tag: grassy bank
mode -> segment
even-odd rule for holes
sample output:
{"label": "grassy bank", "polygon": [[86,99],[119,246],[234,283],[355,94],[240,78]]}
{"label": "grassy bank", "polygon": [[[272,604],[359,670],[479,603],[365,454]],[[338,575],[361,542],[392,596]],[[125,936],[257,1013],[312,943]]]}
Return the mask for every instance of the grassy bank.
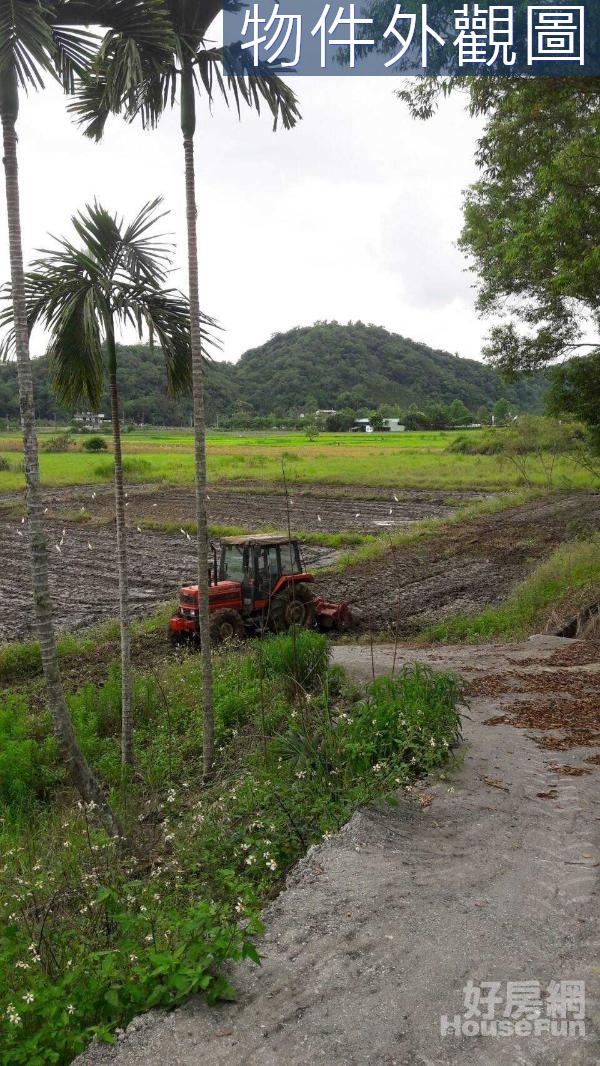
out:
{"label": "grassy bank", "polygon": [[109,793],[135,849],[121,851],[98,829],[93,809],[84,809],[70,793],[45,714],[32,710],[23,694],[6,692],[0,707],[0,798],[4,813],[0,828],[0,1064],[10,1066],[68,1063],[94,1034],[108,1040],[115,1028],[152,1006],[172,1007],[192,992],[204,992],[210,1001],[234,994],[223,975],[225,961],[255,958],[260,906],[280,888],[284,874],[312,843],[340,827],[361,803],[388,796],[415,777],[442,766],[459,733],[457,680],[418,668],[405,670],[395,680],[379,679],[361,696],[338,669],[329,668],[327,642],[317,634],[302,632],[296,637],[273,637],[215,657],[215,702],[218,775],[211,787],[202,787],[199,657],[189,654],[135,677],[136,773],[123,786],[119,760],[120,685],[116,664],[101,687],[88,682],[68,697],[79,741]]}
{"label": "grassy bank", "polygon": [[551,618],[564,618],[571,610],[573,614],[584,601],[597,599],[600,591],[600,541],[575,541],[563,544],[535,568],[527,578],[517,585],[509,597],[498,605],[488,607],[476,615],[456,614],[424,630],[423,638],[429,641],[448,643],[469,642],[476,643],[495,639],[508,640],[526,637],[545,628]]}

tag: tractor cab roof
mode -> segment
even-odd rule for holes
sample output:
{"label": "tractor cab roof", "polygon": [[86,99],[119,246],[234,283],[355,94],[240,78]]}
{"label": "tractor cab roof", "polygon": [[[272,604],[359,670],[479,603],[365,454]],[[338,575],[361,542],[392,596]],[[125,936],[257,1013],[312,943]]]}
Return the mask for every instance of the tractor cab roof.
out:
{"label": "tractor cab roof", "polygon": [[221,538],[220,544],[224,545],[239,546],[245,545],[252,546],[274,546],[298,543],[297,538],[282,535],[264,534],[259,534],[255,535],[248,535],[225,537]]}

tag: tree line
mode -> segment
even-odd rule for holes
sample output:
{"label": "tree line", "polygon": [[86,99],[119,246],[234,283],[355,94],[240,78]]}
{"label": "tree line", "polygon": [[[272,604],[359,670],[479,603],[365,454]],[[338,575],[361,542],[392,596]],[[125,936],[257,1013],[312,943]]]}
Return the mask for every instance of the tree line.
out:
{"label": "tree line", "polygon": [[[371,324],[327,322],[290,330],[243,354],[236,365],[213,358],[204,368],[206,423],[234,428],[268,428],[284,422],[289,428],[301,413],[310,418],[319,409],[352,410],[359,418],[390,407],[394,416],[411,408],[423,411],[433,404],[447,405],[461,400],[473,417],[482,406],[490,409],[499,399],[506,398],[516,410],[537,411],[548,382],[541,373],[523,381],[506,384],[498,372],[480,362],[439,351]],[[190,425],[192,412],[190,395],[168,393],[165,366],[159,349],[145,344],[118,346],[121,411],[127,422],[161,425]],[[73,411],[58,398],[52,386],[52,368],[46,356],[32,362],[38,418],[67,422]],[[18,391],[14,366],[0,364],[0,417],[15,419],[18,413]],[[99,394],[98,409],[110,418],[110,397],[107,384]]]}

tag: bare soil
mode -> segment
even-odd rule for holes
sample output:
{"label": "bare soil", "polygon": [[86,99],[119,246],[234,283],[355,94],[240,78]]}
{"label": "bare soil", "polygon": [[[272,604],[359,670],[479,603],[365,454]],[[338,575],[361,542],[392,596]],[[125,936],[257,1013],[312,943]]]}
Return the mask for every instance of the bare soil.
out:
{"label": "bare soil", "polygon": [[[331,599],[348,601],[356,610],[361,629],[397,631],[406,638],[426,624],[457,610],[475,610],[502,599],[517,580],[570,534],[576,525],[600,529],[600,495],[576,493],[555,496],[468,521],[448,524],[434,534],[425,533],[414,543],[385,551],[377,558],[351,566],[344,571],[323,573],[318,581],[319,593]],[[114,527],[111,489],[86,487],[48,492],[45,498],[51,581],[59,628],[69,630],[100,621],[117,614],[117,576],[114,559]],[[143,519],[188,524],[194,520],[193,494],[188,490],[142,486],[130,491],[128,499],[130,589],[133,612],[139,615],[174,597],[180,584],[194,579],[196,565],[193,541],[183,532],[168,533],[144,529]],[[384,534],[392,528],[410,528],[410,523],[427,516],[445,517],[465,500],[465,494],[405,492],[395,501],[389,494],[362,496],[353,488],[334,497],[323,489],[292,494],[292,528],[307,532],[339,532],[345,530]],[[26,524],[19,517],[22,498],[13,495],[0,500],[0,642],[28,638],[33,632]],[[272,493],[232,490],[210,489],[209,516],[212,525],[233,525],[252,531],[265,528],[286,529],[287,521],[285,498]],[[306,544],[305,557],[310,569],[335,561],[335,551]]]}
{"label": "bare soil", "polygon": [[[298,532],[345,532],[374,533],[406,528],[419,519],[447,517],[459,507],[490,495],[482,492],[459,492],[416,490],[392,492],[377,488],[311,485],[302,487],[291,486],[289,494],[291,528]],[[241,526],[249,531],[265,529],[286,530],[289,525],[285,494],[279,490],[228,484],[226,488],[210,487],[208,494],[209,522],[217,526]],[[163,523],[189,524],[195,521],[195,502],[192,488],[160,487],[154,484],[130,487],[128,497],[132,517]],[[95,522],[111,522],[115,513],[112,486],[82,486],[49,490],[44,494],[49,516],[59,521],[70,520],[83,508]],[[0,509],[23,504],[20,493],[0,498]]]}
{"label": "bare soil", "polygon": [[577,530],[600,529],[600,494],[561,494],[529,502],[521,506],[447,526],[434,537],[426,534],[413,544],[392,549],[370,561],[351,566],[342,573],[324,575],[319,584],[324,596],[348,600],[360,614],[362,628],[397,632],[401,638],[410,637],[423,627],[456,612],[474,612],[504,599],[514,584],[525,577],[537,563]]}

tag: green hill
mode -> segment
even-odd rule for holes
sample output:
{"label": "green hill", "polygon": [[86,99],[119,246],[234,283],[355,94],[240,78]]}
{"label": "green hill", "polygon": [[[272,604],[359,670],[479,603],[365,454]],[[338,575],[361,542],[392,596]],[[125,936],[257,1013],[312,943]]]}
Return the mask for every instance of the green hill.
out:
{"label": "green hill", "polygon": [[359,323],[344,325],[333,322],[298,328],[274,336],[263,345],[244,353],[235,369],[240,393],[260,414],[272,411],[280,416],[291,409],[345,408],[377,408],[380,404],[395,405],[404,410],[414,403],[419,406],[434,402],[448,403],[459,398],[471,410],[505,396],[520,409],[536,409],[546,386],[541,375],[507,386],[495,370],[477,361],[465,359],[394,334],[380,327]]}
{"label": "green hill", "polygon": [[[481,363],[437,350],[375,326],[359,323],[344,325],[333,322],[298,328],[273,336],[264,345],[247,351],[236,364],[216,362],[206,369],[207,416],[209,424],[239,408],[259,416],[274,414],[277,418],[302,411],[310,413],[318,408],[376,409],[382,404],[405,410],[413,403],[418,406],[461,399],[471,412],[504,396],[520,410],[536,410],[547,384],[541,374],[507,386],[495,370]],[[123,410],[129,421],[182,425],[190,423],[191,405],[187,397],[174,401],[167,396],[161,354],[143,345],[121,347],[119,354],[119,376]],[[68,415],[56,402],[51,389],[48,361],[44,356],[32,363],[38,417],[45,420]],[[0,418],[18,418],[18,410],[15,365],[0,365]],[[108,394],[101,407],[109,415]]]}

